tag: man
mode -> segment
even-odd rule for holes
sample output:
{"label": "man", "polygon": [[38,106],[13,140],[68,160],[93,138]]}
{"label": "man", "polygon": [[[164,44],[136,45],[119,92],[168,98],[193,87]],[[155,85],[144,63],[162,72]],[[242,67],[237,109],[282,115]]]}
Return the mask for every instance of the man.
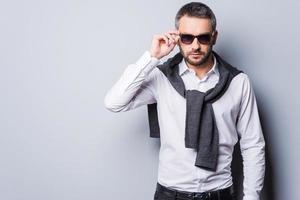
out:
{"label": "man", "polygon": [[[158,181],[154,198],[159,200],[172,199],[197,199],[228,200],[235,199],[232,187],[231,164],[234,147],[239,137],[244,169],[244,193],[243,200],[258,200],[263,184],[265,165],[264,149],[265,145],[253,90],[246,74],[228,64],[217,53],[212,50],[218,35],[215,16],[209,7],[199,2],[193,2],[185,5],[178,11],[175,21],[176,29],[162,34],[154,35],[150,50],[145,52],[136,63],[128,66],[122,76],[106,95],[105,100],[105,107],[114,112],[127,111],[143,105],[148,105],[150,131],[151,137],[160,137],[161,143],[159,158]],[[181,52],[159,66],[159,60],[170,53],[177,44]]]}

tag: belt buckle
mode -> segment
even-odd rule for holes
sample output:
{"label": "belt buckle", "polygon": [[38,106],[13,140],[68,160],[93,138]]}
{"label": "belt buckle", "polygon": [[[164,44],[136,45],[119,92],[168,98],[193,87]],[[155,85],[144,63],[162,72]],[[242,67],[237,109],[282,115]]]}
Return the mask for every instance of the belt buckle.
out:
{"label": "belt buckle", "polygon": [[193,196],[193,200],[209,200],[210,198],[210,193],[195,193]]}

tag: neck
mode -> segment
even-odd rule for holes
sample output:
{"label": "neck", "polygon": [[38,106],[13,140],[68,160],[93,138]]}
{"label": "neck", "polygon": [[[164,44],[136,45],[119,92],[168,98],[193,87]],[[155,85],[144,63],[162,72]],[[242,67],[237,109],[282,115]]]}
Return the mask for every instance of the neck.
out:
{"label": "neck", "polygon": [[206,62],[200,65],[193,65],[187,62],[186,63],[188,67],[194,70],[195,70],[196,73],[198,77],[203,78],[208,71],[211,70],[214,64],[213,54],[211,53],[209,57]]}

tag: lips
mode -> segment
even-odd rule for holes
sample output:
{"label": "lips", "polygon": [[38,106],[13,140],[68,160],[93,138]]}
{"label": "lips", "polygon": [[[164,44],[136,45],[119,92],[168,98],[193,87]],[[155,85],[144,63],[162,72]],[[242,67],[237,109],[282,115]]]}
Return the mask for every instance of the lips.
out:
{"label": "lips", "polygon": [[198,57],[202,55],[203,54],[189,54],[194,57]]}
{"label": "lips", "polygon": [[189,55],[197,56],[200,55],[205,55],[202,53],[193,53]]}

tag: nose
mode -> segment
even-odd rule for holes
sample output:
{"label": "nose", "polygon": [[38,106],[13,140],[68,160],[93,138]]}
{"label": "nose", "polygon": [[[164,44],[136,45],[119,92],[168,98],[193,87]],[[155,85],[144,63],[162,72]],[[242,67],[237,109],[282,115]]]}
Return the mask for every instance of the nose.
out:
{"label": "nose", "polygon": [[201,49],[201,47],[200,43],[199,43],[197,38],[194,38],[194,39],[191,45],[192,49],[195,50]]}

